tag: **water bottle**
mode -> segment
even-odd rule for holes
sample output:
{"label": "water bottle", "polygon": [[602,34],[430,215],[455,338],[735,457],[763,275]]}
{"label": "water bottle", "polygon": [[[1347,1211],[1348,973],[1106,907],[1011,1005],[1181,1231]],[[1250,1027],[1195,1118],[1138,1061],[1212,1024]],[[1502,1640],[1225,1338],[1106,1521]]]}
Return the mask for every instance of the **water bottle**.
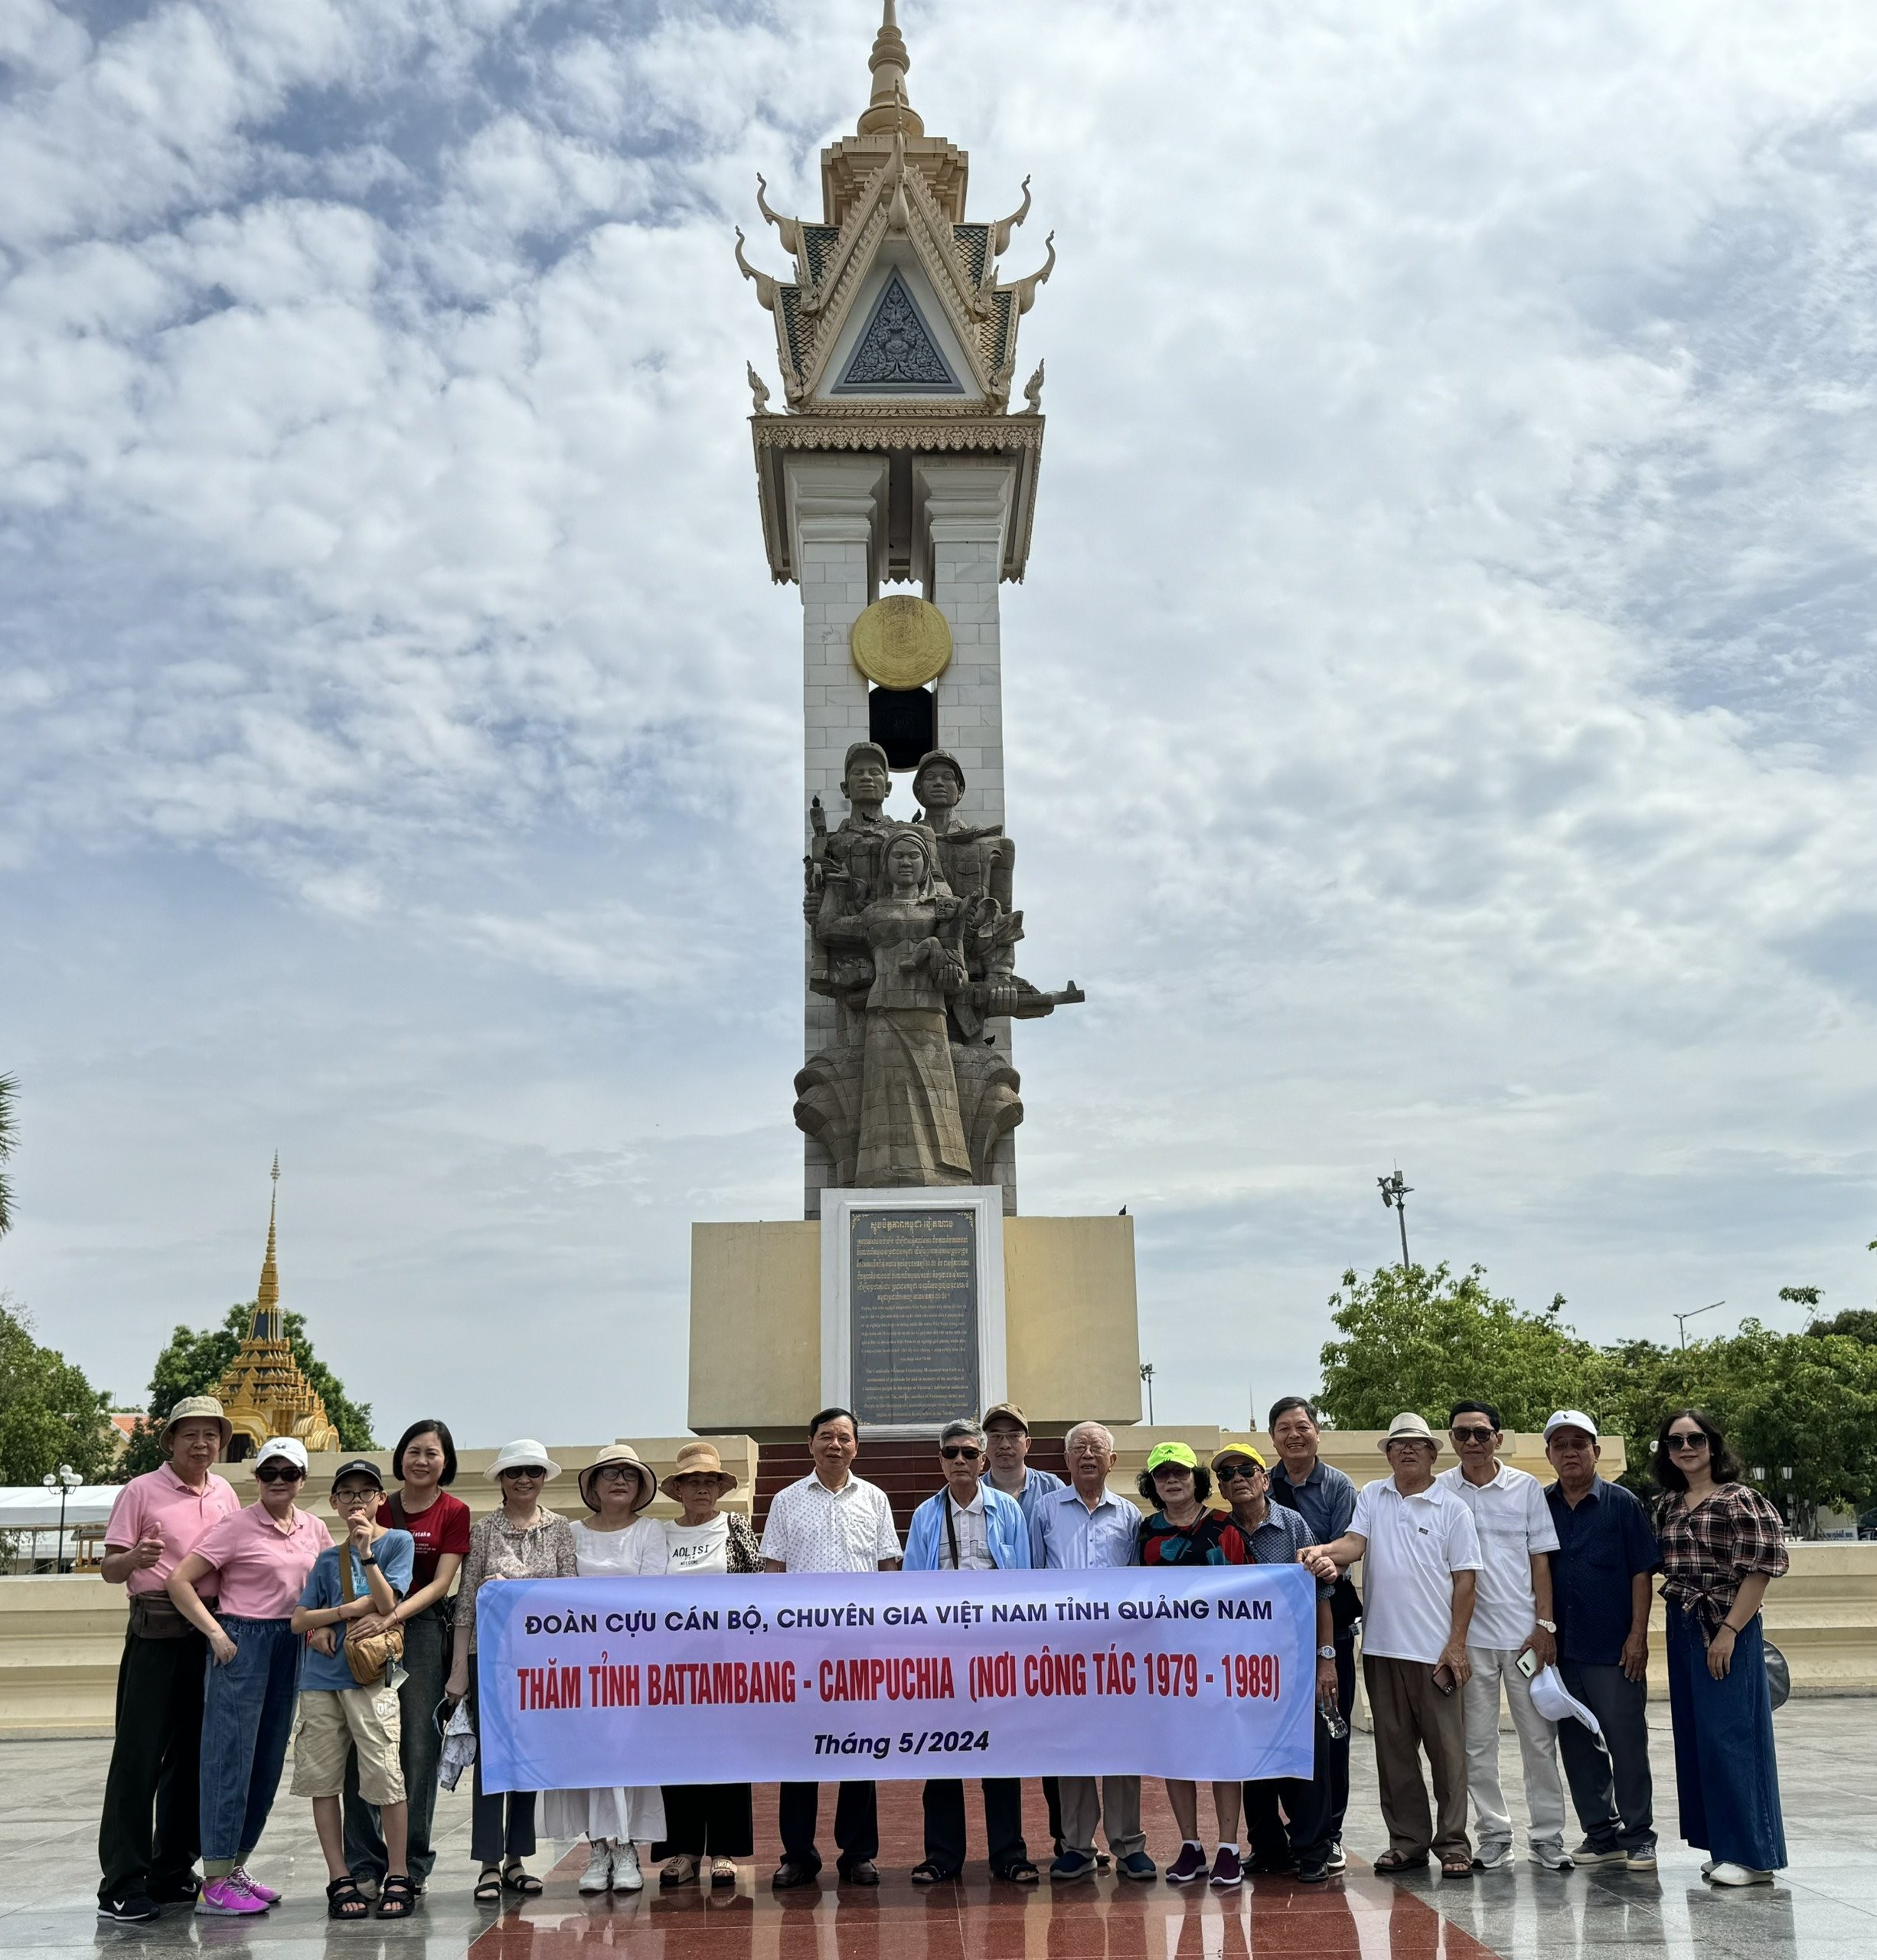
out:
{"label": "water bottle", "polygon": [[1327,1733],[1332,1740],[1340,1741],[1350,1733],[1348,1721],[1333,1700],[1326,1695],[1319,1700],[1318,1712],[1324,1723]]}

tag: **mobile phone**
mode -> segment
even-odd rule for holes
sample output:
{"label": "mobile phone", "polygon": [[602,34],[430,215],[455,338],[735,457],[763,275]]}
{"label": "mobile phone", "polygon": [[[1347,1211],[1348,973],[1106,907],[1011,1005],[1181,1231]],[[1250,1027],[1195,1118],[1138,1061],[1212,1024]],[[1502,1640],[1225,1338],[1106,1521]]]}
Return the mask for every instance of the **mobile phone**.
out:
{"label": "mobile phone", "polygon": [[1516,1664],[1519,1670],[1528,1680],[1533,1678],[1539,1670],[1535,1652],[1528,1648],[1520,1652],[1516,1657]]}
{"label": "mobile phone", "polygon": [[1441,1694],[1450,1696],[1454,1693],[1457,1684],[1451,1670],[1444,1662],[1436,1667],[1431,1677],[1433,1684]]}

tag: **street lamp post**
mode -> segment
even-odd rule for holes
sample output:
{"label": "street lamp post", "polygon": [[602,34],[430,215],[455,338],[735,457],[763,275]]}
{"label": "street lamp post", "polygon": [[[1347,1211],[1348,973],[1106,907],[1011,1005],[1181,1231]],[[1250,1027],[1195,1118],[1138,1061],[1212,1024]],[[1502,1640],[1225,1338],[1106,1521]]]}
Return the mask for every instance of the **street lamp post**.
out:
{"label": "street lamp post", "polygon": [[67,1506],[70,1491],[80,1486],[83,1479],[70,1465],[60,1464],[57,1474],[48,1472],[42,1478],[42,1486],[49,1491],[57,1488],[60,1498],[60,1511],[54,1570],[55,1575],[63,1571],[64,1541]]}
{"label": "street lamp post", "polygon": [[1677,1321],[1680,1348],[1686,1349],[1686,1320],[1726,1305],[1724,1299],[1709,1304],[1703,1308],[1673,1314]]}
{"label": "street lamp post", "polygon": [[1148,1423],[1151,1427],[1154,1423],[1153,1393],[1153,1384],[1155,1370],[1154,1364],[1149,1361],[1140,1364],[1139,1375],[1147,1390],[1148,1406]]}
{"label": "street lamp post", "polygon": [[1415,1188],[1406,1185],[1398,1166],[1390,1175],[1377,1178],[1384,1207],[1396,1210],[1400,1233],[1402,1269],[1405,1272],[1410,1263],[1405,1228],[1405,1197]]}

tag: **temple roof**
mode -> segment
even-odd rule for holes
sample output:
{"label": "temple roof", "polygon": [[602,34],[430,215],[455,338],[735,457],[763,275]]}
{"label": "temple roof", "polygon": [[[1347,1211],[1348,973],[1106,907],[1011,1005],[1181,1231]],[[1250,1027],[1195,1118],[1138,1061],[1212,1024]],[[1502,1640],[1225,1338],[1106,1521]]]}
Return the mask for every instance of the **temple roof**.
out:
{"label": "temple roof", "polygon": [[1003,281],[999,261],[1031,209],[1027,179],[1016,210],[995,222],[967,221],[968,156],[945,139],[928,136],[906,90],[910,60],[891,0],[884,0],[883,18],[870,57],[871,96],[854,134],[822,151],[823,218],[818,224],[772,211],[759,177],[757,206],[795,263],[793,279],[773,277],[750,263],[739,230],[736,260],[773,321],[788,414],[890,414],[908,418],[1007,416],[1019,322],[1056,263],[1052,236],[1042,266],[1020,279]]}

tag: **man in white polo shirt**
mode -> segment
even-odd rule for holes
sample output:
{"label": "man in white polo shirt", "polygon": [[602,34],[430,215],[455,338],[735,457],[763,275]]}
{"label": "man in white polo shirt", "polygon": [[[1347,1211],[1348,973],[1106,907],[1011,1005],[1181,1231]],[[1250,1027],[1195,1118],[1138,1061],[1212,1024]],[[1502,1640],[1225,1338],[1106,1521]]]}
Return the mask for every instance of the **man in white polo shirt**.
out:
{"label": "man in white polo shirt", "polygon": [[[1466,1824],[1465,1732],[1461,1691],[1471,1673],[1466,1646],[1481,1556],[1472,1514],[1466,1504],[1433,1478],[1439,1443],[1420,1414],[1406,1411],[1394,1419],[1380,1444],[1393,1475],[1361,1488],[1348,1530],[1327,1546],[1304,1547],[1298,1559],[1326,1582],[1359,1560],[1363,1561],[1363,1670],[1373,1717],[1380,1804],[1391,1846],[1373,1864],[1383,1874],[1425,1867],[1431,1848],[1445,1877],[1467,1877],[1472,1867]],[[1424,1749],[1431,1772],[1438,1821],[1431,1815],[1419,1757]]]}
{"label": "man in white polo shirt", "polygon": [[[761,1547],[765,1571],[854,1574],[899,1569],[902,1553],[889,1500],[880,1488],[850,1472],[857,1447],[857,1421],[849,1410],[834,1407],[818,1412],[808,1425],[808,1442],[815,1470],[775,1494],[768,1512]],[[878,1886],[876,1788],[872,1782],[843,1781],[839,1786],[834,1829],[841,1880],[862,1886]],[[784,1853],[771,1883],[778,1892],[814,1883],[822,1863],[816,1843],[818,1784],[787,1782],[779,1786],[779,1821]]]}
{"label": "man in white polo shirt", "polygon": [[1498,1410],[1480,1401],[1461,1401],[1450,1412],[1450,1440],[1461,1461],[1436,1479],[1467,1504],[1474,1519],[1483,1560],[1467,1645],[1472,1673],[1463,1693],[1469,1778],[1477,1838],[1475,1869],[1497,1871],[1512,1863],[1512,1828],[1500,1780],[1498,1723],[1502,1685],[1519,1740],[1529,1822],[1529,1853],[1532,1861],[1549,1870],[1569,1871],[1574,1864],[1564,1844],[1565,1802],[1556,1755],[1556,1726],[1538,1712],[1518,1658],[1529,1651],[1537,1668],[1553,1664],[1556,1657],[1549,1554],[1559,1549],[1558,1534],[1538,1479],[1497,1461],[1503,1436]]}

